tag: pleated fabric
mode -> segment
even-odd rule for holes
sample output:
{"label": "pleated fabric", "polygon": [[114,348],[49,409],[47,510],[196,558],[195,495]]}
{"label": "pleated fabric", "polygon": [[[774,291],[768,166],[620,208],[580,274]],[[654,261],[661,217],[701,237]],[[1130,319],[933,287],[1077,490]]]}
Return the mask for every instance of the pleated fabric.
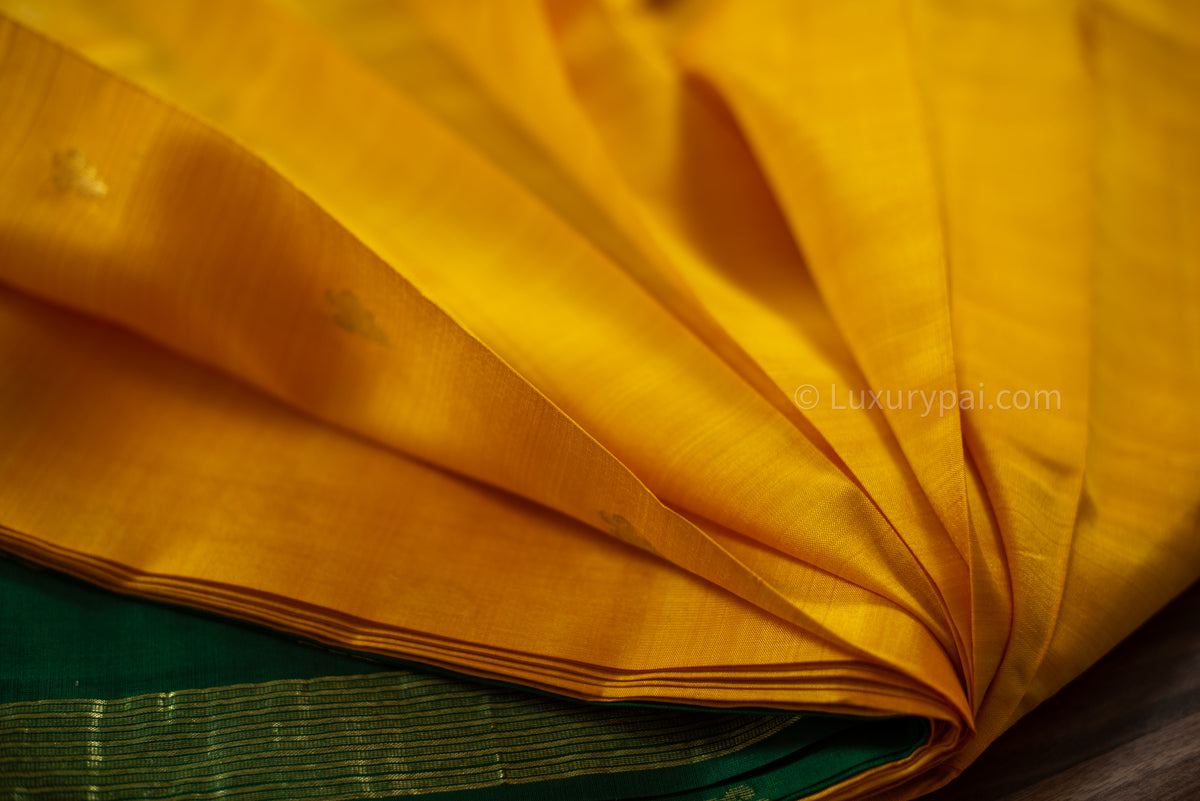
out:
{"label": "pleated fabric", "polygon": [[1013,722],[1080,672],[1200,574],[1200,12],[1182,0],[844,0],[638,0],[315,2],[3,0],[0,45],[0,549],[109,589],[218,613],[329,645],[588,701],[679,704],[923,721],[920,747],[823,786],[772,787],[772,797],[911,798],[948,781]]}

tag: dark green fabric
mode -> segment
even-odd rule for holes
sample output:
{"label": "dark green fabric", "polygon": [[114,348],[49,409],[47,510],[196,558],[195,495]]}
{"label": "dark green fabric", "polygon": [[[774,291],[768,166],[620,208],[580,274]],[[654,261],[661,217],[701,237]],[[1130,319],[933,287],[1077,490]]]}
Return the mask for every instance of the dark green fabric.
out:
{"label": "dark green fabric", "polygon": [[56,573],[0,557],[0,702],[61,698],[118,698],[145,693],[200,688],[277,679],[358,674],[392,669],[388,666],[330,652],[242,625],[162,605],[143,602],[110,593]]}
{"label": "dark green fabric", "polygon": [[798,798],[874,766],[906,757],[929,738],[928,722],[912,718],[877,719],[740,713],[583,704],[433,673],[396,670],[230,622],[114,595],[51,572],[0,560],[0,798],[171,798],[338,799],[404,797],[427,794],[451,801],[653,798],[706,801]]}

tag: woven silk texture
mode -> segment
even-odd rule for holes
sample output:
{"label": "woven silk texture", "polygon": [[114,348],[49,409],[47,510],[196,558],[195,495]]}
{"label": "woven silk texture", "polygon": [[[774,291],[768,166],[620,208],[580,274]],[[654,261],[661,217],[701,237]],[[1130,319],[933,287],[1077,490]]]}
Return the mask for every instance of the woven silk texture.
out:
{"label": "woven silk texture", "polygon": [[0,0],[0,549],[10,557],[0,571],[0,790],[10,798],[383,798],[755,801],[917,797],[951,780],[1010,725],[1082,671],[1200,575],[1200,7],[1189,0],[275,0]]}

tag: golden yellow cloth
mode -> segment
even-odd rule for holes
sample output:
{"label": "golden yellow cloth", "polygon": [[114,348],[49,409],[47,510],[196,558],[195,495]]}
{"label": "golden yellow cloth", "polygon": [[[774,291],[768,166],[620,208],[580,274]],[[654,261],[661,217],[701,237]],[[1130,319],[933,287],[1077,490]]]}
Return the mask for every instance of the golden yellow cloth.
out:
{"label": "golden yellow cloth", "polygon": [[335,643],[589,699],[647,700],[931,718],[934,738],[912,757],[831,787],[821,797],[912,797],[949,780],[1010,724],[1085,668],[1200,573],[1200,8],[1182,0],[692,0],[314,1],[1,0],[0,42],[0,547],[124,591],[203,607]]}

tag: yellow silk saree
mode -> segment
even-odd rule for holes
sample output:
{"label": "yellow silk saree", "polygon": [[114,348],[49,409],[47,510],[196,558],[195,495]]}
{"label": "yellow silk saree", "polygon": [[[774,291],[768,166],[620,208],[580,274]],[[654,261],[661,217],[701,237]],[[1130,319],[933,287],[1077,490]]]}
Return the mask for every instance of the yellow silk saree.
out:
{"label": "yellow silk saree", "polygon": [[[598,798],[912,798],[949,780],[1001,733],[1200,575],[1200,12],[1169,0],[956,3],[928,0],[205,2],[0,1],[0,551],[113,591],[228,617],[355,656],[545,693],[559,708],[405,678],[403,716],[430,714],[420,694],[473,700],[451,713],[468,727],[430,735],[413,753],[454,753],[479,737],[478,708],[516,709],[505,754],[532,747],[522,722],[617,709],[581,742],[641,731],[639,744],[562,760],[573,769],[430,786],[404,756],[376,765],[398,785],[339,785],[332,799],[447,793],[532,799],[531,784],[606,771],[633,779],[591,785]],[[334,692],[360,705],[400,702],[356,663],[313,661],[306,672],[175,676],[173,685],[49,687],[32,660],[10,658],[0,716],[12,798],[104,787],[103,759],[65,766],[14,734],[113,713],[118,739],[186,696],[216,733],[259,730],[209,713],[262,685],[261,698],[299,698],[295,719],[345,721],[345,705],[308,718],[313,693]],[[629,709],[732,709],[678,727],[726,731],[705,746],[664,745],[668,724]],[[746,754],[753,743],[775,746],[719,775],[651,776],[653,766]],[[132,623],[110,642],[168,636],[184,623]],[[785,754],[813,754],[820,776],[769,773]],[[45,613],[71,621],[110,602],[100,594]],[[32,608],[33,596],[15,571],[5,615]],[[109,625],[98,620],[79,630],[45,625],[61,648]],[[118,779],[112,797],[181,787]],[[229,659],[262,646],[211,632]],[[228,778],[176,795],[223,798]],[[543,797],[584,798],[578,785],[547,785]],[[552,752],[563,723],[537,724]],[[251,782],[232,795],[272,798]],[[6,636],[40,627],[33,614]]]}

